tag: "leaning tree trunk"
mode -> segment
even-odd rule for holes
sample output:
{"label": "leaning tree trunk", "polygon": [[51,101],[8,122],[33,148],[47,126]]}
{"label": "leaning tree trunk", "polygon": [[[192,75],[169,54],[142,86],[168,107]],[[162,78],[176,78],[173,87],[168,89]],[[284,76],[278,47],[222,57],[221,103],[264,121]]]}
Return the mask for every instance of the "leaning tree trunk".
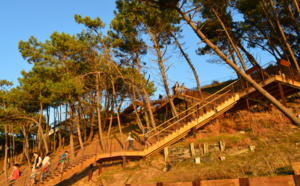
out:
{"label": "leaning tree trunk", "polygon": [[161,73],[163,80],[165,90],[169,99],[171,109],[172,113],[172,115],[178,119],[177,117],[177,113],[173,100],[173,98],[170,93],[167,81],[167,77],[166,76],[164,67],[163,62],[162,55],[160,50],[160,46],[158,44],[156,40],[156,36],[153,35],[151,31],[146,24],[144,24],[147,28],[147,30],[150,36],[152,41],[153,41],[154,47],[157,53],[158,60],[158,64],[160,68]]}
{"label": "leaning tree trunk", "polygon": [[186,15],[185,13],[181,11],[178,7],[174,7],[180,14],[183,18],[190,26],[201,40],[202,40],[218,54],[221,58],[237,72],[247,81],[259,92],[264,96],[282,112],[289,118],[293,121],[294,124],[300,127],[300,121],[290,110],[285,107],[277,100],[252,79],[250,76],[245,73],[236,65],[219,50],[210,40],[206,38],[206,37],[197,27]]}
{"label": "leaning tree trunk", "polygon": [[96,84],[97,100],[97,109],[98,125],[99,133],[99,137],[101,141],[101,146],[103,150],[103,141],[102,126],[101,120],[100,105],[100,99],[101,93],[100,95],[99,80],[99,74],[96,74]]}
{"label": "leaning tree trunk", "polygon": [[[148,119],[148,115],[147,111],[149,112],[151,124],[154,128],[156,127],[155,120],[153,116],[152,110],[151,110],[150,100],[148,96],[148,93],[143,91],[142,96],[144,107],[145,118],[147,127],[150,129],[150,125]],[[140,62],[138,52],[136,52],[136,59],[138,70],[138,74],[140,78],[139,79],[140,85],[143,86],[141,70]],[[149,105],[150,105],[150,107],[148,106]],[[146,103],[150,103],[148,104]]]}
{"label": "leaning tree trunk", "polygon": [[299,6],[297,0],[293,0],[293,1],[295,5],[295,7],[297,11],[299,17],[300,19],[300,11]]}
{"label": "leaning tree trunk", "polygon": [[277,12],[274,6],[274,4],[272,0],[269,0],[274,13],[277,26],[279,30],[284,41],[284,43],[286,46],[292,59],[294,64],[295,64],[295,66],[298,71],[298,76],[299,74],[299,66],[294,54],[289,44],[283,31],[277,15]]}
{"label": "leaning tree trunk", "polygon": [[195,77],[195,79],[197,84],[197,88],[199,93],[201,97],[201,99],[203,99],[203,95],[202,95],[200,83],[199,78],[195,69],[188,56],[184,51],[176,37],[171,31],[170,33],[174,39],[182,54],[186,60],[188,64],[192,70]]}
{"label": "leaning tree trunk", "polygon": [[227,38],[228,38],[231,45],[236,53],[238,58],[239,58],[240,62],[241,63],[244,70],[246,73],[247,69],[245,63],[239,50],[235,43],[233,41],[227,30],[227,29],[224,24],[222,20],[220,18],[218,14],[215,10],[214,8],[211,8],[217,18],[223,29],[223,30],[226,34]]}

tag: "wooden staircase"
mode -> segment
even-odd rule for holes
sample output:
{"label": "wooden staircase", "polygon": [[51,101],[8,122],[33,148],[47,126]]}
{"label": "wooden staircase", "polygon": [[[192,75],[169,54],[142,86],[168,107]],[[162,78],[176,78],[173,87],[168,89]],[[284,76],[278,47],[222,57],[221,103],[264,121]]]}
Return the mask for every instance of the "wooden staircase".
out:
{"label": "wooden staircase", "polygon": [[[59,160],[52,163],[49,174],[47,174],[40,185],[55,185],[66,179],[68,179],[80,172],[85,168],[96,162],[100,162],[118,160],[134,158],[146,158],[156,153],[160,152],[164,148],[176,142],[184,137],[192,130],[200,128],[225,112],[233,109],[239,106],[240,101],[252,94],[256,93],[256,90],[241,83],[241,79],[232,83],[211,95],[207,95],[203,100],[186,95],[174,95],[174,99],[176,97],[194,104],[191,107],[179,113],[177,116],[170,119],[150,130],[149,135],[149,140],[153,145],[147,149],[145,149],[135,141],[135,146],[140,150],[136,151],[129,151],[125,148],[127,143],[121,142],[115,143],[110,139],[106,139],[101,141],[95,141],[87,145],[84,149],[80,149],[74,152],[72,160],[64,168],[61,174],[60,169]],[[270,76],[268,79],[263,79],[263,82],[258,80],[261,85],[265,88],[272,87],[274,83],[280,82],[286,86],[292,87],[296,91],[288,91],[292,93],[300,91],[300,77],[289,78],[284,79],[275,75]],[[22,185],[27,181],[21,180],[15,183],[14,185]],[[165,101],[163,104],[159,104],[159,108],[167,103]],[[142,133],[139,137],[143,138]]]}
{"label": "wooden staircase", "polygon": [[187,135],[192,128],[199,128],[223,113],[232,108],[239,98],[239,93],[233,93],[233,84],[226,87],[216,93],[197,103],[188,109],[178,114],[178,118],[173,118],[161,124],[154,129],[151,130],[149,139],[153,145],[150,148],[137,151],[126,151],[126,148],[122,149],[122,147],[115,147],[111,144],[109,151],[102,150],[97,142],[92,143],[84,148],[83,152],[78,151],[74,161],[70,162],[64,169],[62,173],[60,173],[59,165],[55,163],[56,168],[51,170],[51,171],[43,180],[42,185],[54,185],[59,183],[63,180],[68,179],[78,172],[79,172],[93,163],[97,161],[102,161],[126,158],[141,158],[148,157],[160,151],[165,147],[171,145]]}

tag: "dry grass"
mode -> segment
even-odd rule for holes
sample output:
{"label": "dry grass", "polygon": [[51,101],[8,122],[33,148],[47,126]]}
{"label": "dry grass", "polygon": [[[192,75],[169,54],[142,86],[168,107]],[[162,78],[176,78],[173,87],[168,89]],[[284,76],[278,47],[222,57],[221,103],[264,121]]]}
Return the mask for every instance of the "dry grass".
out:
{"label": "dry grass", "polygon": [[[100,184],[148,183],[163,182],[185,182],[199,179],[204,180],[237,178],[244,177],[274,176],[277,175],[287,175],[294,174],[290,163],[293,161],[300,161],[300,130],[292,125],[290,121],[277,109],[273,109],[272,112],[250,113],[245,111],[241,111],[233,115],[229,118],[220,118],[215,120],[197,133],[197,138],[193,140],[192,136],[186,138],[173,145],[184,145],[188,146],[192,141],[197,146],[205,142],[214,143],[221,140],[225,140],[227,150],[223,152],[212,153],[213,160],[209,162],[204,162],[199,165],[195,165],[192,159],[177,163],[171,167],[170,172],[163,172],[164,163],[162,154],[145,161],[130,162],[129,167],[123,170],[120,164],[104,168],[104,174],[97,178],[96,182]],[[247,148],[250,145],[256,145],[255,153],[251,152],[236,156],[229,156],[232,150]],[[225,155],[226,159],[223,163],[217,158],[221,155]],[[295,103],[292,111],[296,112],[299,107]],[[245,134],[240,134],[241,129]]]}

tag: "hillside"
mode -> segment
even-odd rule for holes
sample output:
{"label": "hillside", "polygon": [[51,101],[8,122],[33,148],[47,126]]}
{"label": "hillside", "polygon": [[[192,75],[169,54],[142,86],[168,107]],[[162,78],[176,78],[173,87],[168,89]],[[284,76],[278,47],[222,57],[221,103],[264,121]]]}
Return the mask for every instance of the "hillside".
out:
{"label": "hillside", "polygon": [[[112,185],[130,183],[134,184],[143,183],[170,182],[185,182],[192,181],[197,179],[204,180],[225,179],[247,177],[273,176],[280,175],[289,175],[293,174],[293,170],[291,166],[291,162],[300,160],[300,130],[296,127],[280,112],[273,107],[271,112],[258,111],[258,107],[251,113],[241,111],[224,118],[223,116],[216,119],[208,125],[198,131],[195,139],[190,136],[173,145],[173,147],[184,147],[188,148],[190,143],[194,143],[197,148],[205,143],[215,143],[221,140],[225,141],[226,145],[226,151],[213,152],[206,155],[201,155],[202,162],[198,165],[195,164],[193,158],[187,158],[180,161],[172,162],[169,172],[164,172],[165,163],[163,153],[150,158],[145,161],[141,160],[128,162],[127,167],[123,171],[121,162],[109,162],[103,165],[103,172],[99,177],[97,169],[95,165],[92,180],[88,182],[88,171],[87,169],[81,174],[63,183],[75,185],[97,185],[101,184]],[[289,108],[297,114],[299,113],[299,104],[300,100],[294,100],[293,103],[288,103]],[[255,146],[255,151],[232,156],[232,154],[246,148],[250,145]],[[220,161],[219,156],[225,156],[225,161]]]}

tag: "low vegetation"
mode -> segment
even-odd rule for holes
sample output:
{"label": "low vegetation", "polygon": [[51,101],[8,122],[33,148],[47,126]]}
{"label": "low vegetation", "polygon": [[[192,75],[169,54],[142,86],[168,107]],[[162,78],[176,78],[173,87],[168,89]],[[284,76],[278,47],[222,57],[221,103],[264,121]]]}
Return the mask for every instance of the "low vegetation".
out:
{"label": "low vegetation", "polygon": [[[104,173],[99,177],[93,177],[94,183],[103,184],[145,183],[166,182],[188,182],[198,179],[202,180],[225,179],[248,177],[254,177],[284,175],[289,175],[293,174],[291,162],[299,160],[300,156],[300,130],[291,123],[281,112],[274,108],[269,112],[255,112],[249,113],[246,111],[240,111],[226,118],[218,118],[198,132],[195,139],[191,136],[187,137],[174,145],[187,146],[187,148],[192,141],[196,147],[204,143],[214,143],[223,140],[227,143],[225,152],[215,152],[208,155],[212,157],[212,161],[207,162],[203,162],[199,165],[195,164],[192,158],[173,164],[168,172],[162,172],[165,165],[164,159],[162,154],[152,157],[145,162],[141,161],[129,162],[127,168],[123,171],[121,163],[111,166],[104,167]],[[255,152],[250,152],[234,156],[229,156],[232,152],[247,148],[250,144],[255,146]],[[290,109],[297,109],[297,100],[293,103],[289,103]],[[223,161],[218,160],[220,156],[225,156],[227,160]],[[81,181],[76,184],[81,184],[86,181]]]}

